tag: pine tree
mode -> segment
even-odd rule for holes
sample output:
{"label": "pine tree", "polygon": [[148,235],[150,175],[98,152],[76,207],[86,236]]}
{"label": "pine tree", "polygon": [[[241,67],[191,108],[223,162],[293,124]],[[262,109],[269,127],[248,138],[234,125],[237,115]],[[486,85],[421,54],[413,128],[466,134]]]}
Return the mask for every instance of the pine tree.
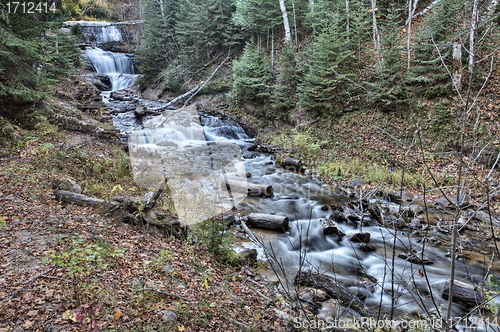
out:
{"label": "pine tree", "polygon": [[247,101],[262,101],[268,98],[270,94],[268,84],[272,77],[272,75],[269,62],[265,58],[263,51],[252,44],[247,44],[240,61],[233,61],[233,88],[229,96],[231,100],[237,103]]}
{"label": "pine tree", "polygon": [[339,114],[341,108],[345,108],[351,98],[357,95],[359,87],[351,82],[355,79],[354,70],[356,70],[356,59],[354,55],[354,46],[351,39],[347,39],[345,26],[345,22],[339,13],[331,18],[329,25],[322,30],[317,32],[315,39],[309,49],[307,57],[306,72],[298,88],[301,107],[312,114],[316,115],[321,114]]}
{"label": "pine tree", "polygon": [[[7,108],[14,105],[33,104],[41,100],[50,93],[49,86],[61,75],[67,74],[71,67],[78,64],[80,52],[76,45],[76,38],[60,33],[58,25],[65,18],[57,16],[52,20],[50,13],[43,13],[27,14],[20,11],[8,13],[8,9],[4,1],[0,5],[0,99],[4,105],[0,109],[4,115],[10,116],[4,113]],[[17,117],[21,114],[13,114]],[[51,4],[49,0],[49,9]]]}
{"label": "pine tree", "polygon": [[[430,98],[446,95],[452,91],[452,82],[443,64],[443,62],[452,69],[452,39],[460,33],[460,23],[458,18],[464,4],[464,0],[443,0],[433,7],[432,13],[428,13],[425,20],[425,27],[417,33],[417,41],[414,47],[414,65],[409,72],[406,81],[409,88],[416,96],[423,96]],[[436,51],[436,44],[440,53]]]}
{"label": "pine tree", "polygon": [[163,0],[159,1],[153,0],[146,0],[144,39],[138,51],[137,61],[139,71],[143,74],[139,82],[142,87],[152,82],[157,77],[159,72],[168,67],[171,62],[176,58],[179,52],[179,48],[175,33],[175,27],[178,10],[176,0]]}
{"label": "pine tree", "polygon": [[381,53],[383,60],[373,64],[370,73],[374,78],[374,81],[367,84],[372,89],[369,98],[378,109],[385,111],[394,111],[406,104],[406,88],[402,71],[404,66],[401,60],[401,55],[404,50],[403,37],[400,33],[402,22],[396,8],[390,5],[386,17],[380,21],[381,43]]}
{"label": "pine tree", "polygon": [[289,110],[295,107],[295,99],[297,79],[295,55],[293,51],[290,47],[284,47],[278,63],[279,73],[277,76],[277,81],[273,88],[273,93],[271,97],[272,106],[277,112],[277,116],[281,118],[287,118]]}

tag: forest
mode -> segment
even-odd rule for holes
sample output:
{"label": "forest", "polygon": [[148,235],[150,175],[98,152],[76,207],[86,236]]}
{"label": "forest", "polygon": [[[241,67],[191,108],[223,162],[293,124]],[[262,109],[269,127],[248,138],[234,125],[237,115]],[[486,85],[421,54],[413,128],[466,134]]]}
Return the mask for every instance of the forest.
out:
{"label": "forest", "polygon": [[385,331],[498,331],[500,280],[500,139],[499,0],[33,0],[28,2],[0,0],[0,331],[327,331],[348,330]]}

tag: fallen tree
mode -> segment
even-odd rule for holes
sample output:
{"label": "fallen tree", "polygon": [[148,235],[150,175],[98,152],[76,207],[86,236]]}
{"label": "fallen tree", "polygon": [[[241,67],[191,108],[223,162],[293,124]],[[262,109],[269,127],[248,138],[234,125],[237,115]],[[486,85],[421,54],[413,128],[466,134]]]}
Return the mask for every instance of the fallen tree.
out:
{"label": "fallen tree", "polygon": [[339,301],[345,307],[353,309],[363,316],[373,317],[377,317],[377,313],[373,311],[360,299],[352,292],[344,286],[338,282],[332,277],[325,274],[316,273],[309,270],[301,271],[295,276],[294,281],[295,285],[301,285],[323,290],[328,296]]}
{"label": "fallen tree", "polygon": [[181,239],[186,239],[189,233],[189,229],[186,223],[180,220],[176,220],[175,216],[159,213],[153,210],[164,188],[160,188],[155,192],[151,192],[139,198],[134,199],[123,196],[116,196],[111,200],[107,201],[102,199],[90,197],[84,195],[62,190],[53,190],[54,198],[64,204],[72,204],[82,206],[90,206],[102,209],[105,214],[117,221],[140,226],[147,228],[151,226],[156,227],[167,236],[174,236]]}
{"label": "fallen tree", "polygon": [[245,191],[248,196],[263,196],[268,197],[274,195],[274,189],[271,185],[263,184],[256,184],[245,181],[226,180],[225,182],[228,190],[234,190],[238,192],[242,190]]}
{"label": "fallen tree", "polygon": [[287,231],[289,224],[289,219],[285,216],[279,216],[267,214],[252,213],[248,215],[248,221],[247,219],[248,224],[252,227],[267,229],[282,231]]}

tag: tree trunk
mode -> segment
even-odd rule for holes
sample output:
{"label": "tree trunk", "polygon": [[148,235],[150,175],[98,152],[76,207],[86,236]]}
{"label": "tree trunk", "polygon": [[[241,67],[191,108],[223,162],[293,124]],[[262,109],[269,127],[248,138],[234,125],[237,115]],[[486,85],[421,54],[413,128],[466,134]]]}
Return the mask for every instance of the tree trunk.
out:
{"label": "tree trunk", "polygon": [[298,46],[297,28],[296,20],[296,16],[294,3],[292,0],[292,5],[294,18],[294,22],[295,36],[296,46]]}
{"label": "tree trunk", "polygon": [[267,229],[282,231],[288,230],[289,222],[288,218],[284,216],[280,216],[265,214],[253,213],[248,215],[248,224],[252,227]]}
{"label": "tree trunk", "polygon": [[289,43],[291,40],[291,35],[290,31],[288,18],[284,0],[279,0],[281,10],[283,18],[284,27],[285,31],[285,42]]}
{"label": "tree trunk", "polygon": [[453,41],[453,83],[458,92],[461,92],[462,86],[462,53],[461,48],[462,46],[459,38],[457,36]]}
{"label": "tree trunk", "polygon": [[56,200],[60,201],[65,204],[72,204],[80,206],[92,206],[96,207],[102,206],[108,208],[112,208],[118,206],[118,203],[114,202],[109,202],[102,199],[94,198],[68,191],[60,190],[54,190],[53,193]]}
{"label": "tree trunk", "polygon": [[322,219],[320,220],[323,230],[323,234],[326,235],[331,235],[344,236],[345,234],[337,228],[333,222],[331,220],[327,219]]}
{"label": "tree trunk", "polygon": [[350,25],[349,16],[349,0],[346,0],[346,21],[347,19],[346,26],[347,39],[348,41],[350,37],[349,34]]}
{"label": "tree trunk", "polygon": [[381,56],[380,49],[380,37],[377,25],[376,10],[377,10],[376,1],[377,0],[371,0],[372,10],[373,31],[373,38],[374,48],[378,57],[380,62],[384,61],[383,60]]}
{"label": "tree trunk", "polygon": [[249,196],[263,196],[268,197],[274,195],[274,189],[271,185],[263,184],[257,184],[251,183],[244,181],[226,180],[225,182],[228,190],[238,191],[242,190],[246,190],[246,194]]}
{"label": "tree trunk", "polygon": [[472,75],[474,70],[475,62],[475,38],[477,27],[478,16],[477,12],[478,0],[474,0],[473,6],[473,10],[471,22],[470,36],[470,40],[469,45],[470,43],[469,58],[469,75]]}
{"label": "tree trunk", "polygon": [[430,5],[420,12],[416,14],[413,15],[412,18],[415,18],[419,16],[423,15],[427,12],[435,5],[441,1],[442,0],[437,0],[433,1]]}
{"label": "tree trunk", "polygon": [[301,171],[303,169],[303,165],[301,160],[289,157],[284,160],[282,164],[284,168],[294,168],[296,172],[297,171]]}
{"label": "tree trunk", "polygon": [[324,274],[317,273],[306,270],[307,271],[302,271],[295,276],[294,283],[299,285],[311,287],[323,290],[329,296],[334,299],[337,299],[343,305],[358,312],[363,316],[373,317],[377,317],[377,314],[364,304],[355,294],[339,283],[332,277]]}
{"label": "tree trunk", "polygon": [[[469,284],[455,280],[453,290],[453,296],[452,300],[473,306],[476,306],[484,301],[481,289]],[[449,299],[450,289],[450,279],[447,279],[444,286],[442,291],[442,295],[443,299]]]}

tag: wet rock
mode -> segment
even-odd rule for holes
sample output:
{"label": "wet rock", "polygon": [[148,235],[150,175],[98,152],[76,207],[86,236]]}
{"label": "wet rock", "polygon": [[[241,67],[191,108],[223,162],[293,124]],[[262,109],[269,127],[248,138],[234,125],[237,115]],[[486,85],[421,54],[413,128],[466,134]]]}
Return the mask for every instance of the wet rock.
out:
{"label": "wet rock", "polygon": [[424,256],[423,258],[421,255],[418,255],[413,253],[411,254],[402,253],[398,254],[398,257],[403,259],[411,263],[421,265],[431,265],[435,263]]}
{"label": "wet rock", "polygon": [[247,148],[247,152],[248,151],[252,152],[256,150],[258,146],[257,144],[252,144],[251,146]]}
{"label": "wet rock", "polygon": [[110,95],[111,98],[116,100],[123,101],[134,101],[134,97],[125,92],[121,91],[113,91]]}
{"label": "wet rock", "polygon": [[350,239],[351,242],[357,242],[368,243],[370,240],[370,233],[355,233]]}
{"label": "wet rock", "polygon": [[355,178],[348,186],[348,187],[353,189],[359,187],[360,187],[366,183],[362,180],[358,178]]}
{"label": "wet rock", "polygon": [[422,227],[422,225],[419,219],[413,219],[410,224],[409,227],[412,229],[421,229]]}
{"label": "wet rock", "polygon": [[376,251],[376,247],[371,244],[365,243],[361,242],[363,243],[358,244],[357,248],[365,252],[371,252]]}
{"label": "wet rock", "polygon": [[343,213],[339,210],[334,210],[329,216],[328,218],[333,221],[340,223],[345,222],[349,221],[348,220],[344,213]]}
{"label": "wet rock", "polygon": [[255,154],[251,153],[244,153],[243,155],[243,159],[252,159],[256,157]]}
{"label": "wet rock", "polygon": [[162,320],[166,323],[174,322],[178,319],[177,318],[176,314],[172,311],[168,310],[166,310],[161,312],[162,314]]}

